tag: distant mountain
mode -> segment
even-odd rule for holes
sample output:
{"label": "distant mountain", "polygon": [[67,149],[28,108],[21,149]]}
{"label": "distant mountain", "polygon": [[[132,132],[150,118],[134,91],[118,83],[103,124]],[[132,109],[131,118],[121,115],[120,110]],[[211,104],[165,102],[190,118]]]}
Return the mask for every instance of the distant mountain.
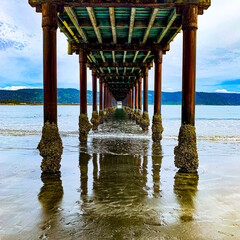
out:
{"label": "distant mountain", "polygon": [[[218,93],[196,92],[196,104],[199,105],[240,105],[240,94],[234,93]],[[42,103],[43,101],[43,89],[22,89],[17,91],[9,90],[0,90],[0,102],[4,103],[8,100],[21,102]],[[63,103],[68,104],[79,104],[80,94],[79,90],[70,88],[62,89],[64,88],[58,88],[58,103],[63,104]],[[182,96],[182,92],[162,92],[162,104],[177,105],[181,104]],[[149,104],[154,104],[154,91],[149,91],[148,96]],[[87,99],[88,103],[92,103],[92,91],[87,91]]]}

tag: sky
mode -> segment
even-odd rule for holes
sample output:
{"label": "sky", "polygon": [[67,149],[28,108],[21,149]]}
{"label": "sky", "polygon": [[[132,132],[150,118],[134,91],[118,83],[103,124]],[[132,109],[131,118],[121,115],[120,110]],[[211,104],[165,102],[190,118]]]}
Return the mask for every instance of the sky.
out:
{"label": "sky", "polygon": [[[230,0],[231,4],[225,0],[212,0],[212,6],[201,15],[198,18],[197,47],[197,65],[196,90],[206,92],[240,92],[240,15],[239,11],[240,7],[240,0]],[[1,0],[0,9],[0,89],[42,88],[43,84],[42,61],[42,38],[41,13],[36,13],[34,8],[29,5],[27,0]],[[181,91],[182,80],[182,33],[179,33],[170,46],[170,51],[163,57],[162,76],[162,90],[170,92],[175,91]],[[79,70],[78,55],[67,55],[67,40],[64,34],[58,31],[57,36],[57,50],[58,60],[57,64],[58,84],[58,88],[75,88],[79,89]],[[149,71],[149,90],[154,90],[154,67]],[[88,90],[92,90],[91,81],[91,73],[88,69]]]}

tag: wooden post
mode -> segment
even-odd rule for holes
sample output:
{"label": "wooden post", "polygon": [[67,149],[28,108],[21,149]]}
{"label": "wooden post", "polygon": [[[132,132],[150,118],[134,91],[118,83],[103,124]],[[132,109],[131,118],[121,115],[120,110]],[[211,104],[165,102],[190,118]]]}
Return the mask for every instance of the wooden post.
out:
{"label": "wooden post", "polygon": [[80,113],[86,114],[87,112],[87,55],[84,49],[80,49],[79,54],[80,72]]}
{"label": "wooden post", "polygon": [[133,93],[132,95],[133,91],[131,88],[130,93],[130,107],[132,110],[133,106]]}
{"label": "wooden post", "polygon": [[111,92],[111,99],[112,99],[111,104],[112,108],[114,105],[114,98]]}
{"label": "wooden post", "polygon": [[182,18],[183,40],[183,58],[182,93],[182,124],[189,124],[194,126],[195,122],[195,98],[196,64],[196,43],[197,25],[198,7],[194,5],[190,6],[184,6],[182,9]]}
{"label": "wooden post", "polygon": [[133,87],[132,92],[132,107],[133,111],[135,107],[135,96],[134,95],[135,91],[135,87]]}
{"label": "wooden post", "polygon": [[154,94],[154,115],[157,114],[161,114],[161,79],[162,61],[162,50],[157,50],[155,54],[155,77]]}
{"label": "wooden post", "polygon": [[107,87],[106,92],[107,90],[106,99],[106,105],[108,109],[109,107],[109,91]]}
{"label": "wooden post", "polygon": [[104,84],[104,109],[108,108],[107,107],[107,87],[105,82]]}
{"label": "wooden post", "polygon": [[103,85],[102,78],[99,78],[99,109],[102,110],[103,110]]}
{"label": "wooden post", "polygon": [[126,106],[129,107],[129,94],[128,92],[126,99]]}
{"label": "wooden post", "polygon": [[196,43],[197,23],[198,7],[195,5],[186,5],[181,8],[182,19],[183,39],[183,60],[182,93],[182,125],[179,132],[178,145],[174,148],[175,160],[175,166],[180,169],[181,172],[195,173],[199,166],[196,139],[196,130],[194,126],[195,122],[195,98],[196,64]]}
{"label": "wooden post", "polygon": [[138,83],[136,83],[135,88],[135,108],[137,111],[138,107]]}
{"label": "wooden post", "polygon": [[138,90],[138,108],[141,112],[142,108],[142,78],[140,75],[139,79]]}
{"label": "wooden post", "polygon": [[92,72],[92,98],[93,104],[92,102],[93,111],[97,111],[97,78],[96,69],[93,69]]}
{"label": "wooden post", "polygon": [[57,4],[45,3],[42,6],[42,17],[43,39],[43,77],[44,99],[44,123],[48,122],[57,124],[57,40],[56,36],[57,26]]}
{"label": "wooden post", "polygon": [[108,89],[109,93],[109,102],[108,100],[109,104],[109,109],[111,107],[111,103],[112,99],[111,93]]}
{"label": "wooden post", "polygon": [[144,86],[143,99],[144,103],[143,104],[143,110],[144,112],[148,112],[148,70],[147,66],[144,70]]}

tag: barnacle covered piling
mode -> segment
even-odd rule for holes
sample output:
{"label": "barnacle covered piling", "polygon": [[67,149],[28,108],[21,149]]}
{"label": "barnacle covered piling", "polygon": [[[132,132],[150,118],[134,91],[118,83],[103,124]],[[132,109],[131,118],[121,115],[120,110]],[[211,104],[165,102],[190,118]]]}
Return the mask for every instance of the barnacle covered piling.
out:
{"label": "barnacle covered piling", "polygon": [[153,116],[152,125],[152,139],[154,142],[158,142],[158,141],[162,140],[162,133],[164,129],[163,128],[162,123],[162,119],[160,114],[156,114]]}
{"label": "barnacle covered piling", "polygon": [[92,117],[90,121],[91,121],[92,125],[92,130],[98,130],[98,127],[100,123],[99,116],[97,111],[93,111],[92,113]]}
{"label": "barnacle covered piling", "polygon": [[80,142],[87,142],[87,140],[88,134],[92,127],[92,126],[89,121],[88,118],[87,114],[85,114],[81,113],[79,117],[79,138]]}
{"label": "barnacle covered piling", "polygon": [[43,158],[41,165],[42,172],[47,173],[58,173],[60,169],[61,166],[60,161],[61,163],[61,156],[63,152],[63,147],[61,138],[58,129],[57,125],[53,123],[51,124],[48,122],[46,122],[43,127],[42,130],[42,137],[39,143],[37,148],[39,149],[40,154]]}
{"label": "barnacle covered piling", "polygon": [[144,111],[142,117],[140,121],[140,127],[145,131],[147,131],[150,124],[150,121],[148,112]]}
{"label": "barnacle covered piling", "polygon": [[185,172],[192,173],[197,171],[198,165],[198,157],[196,141],[196,134],[195,127],[191,125],[185,124],[181,126],[178,139],[178,146],[176,146],[174,150],[175,158],[175,166],[180,169],[181,172]]}

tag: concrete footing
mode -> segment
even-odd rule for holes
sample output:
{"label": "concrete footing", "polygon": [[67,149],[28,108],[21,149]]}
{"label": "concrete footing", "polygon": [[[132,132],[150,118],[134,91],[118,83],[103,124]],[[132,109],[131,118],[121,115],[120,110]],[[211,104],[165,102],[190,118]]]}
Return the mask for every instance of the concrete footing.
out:
{"label": "concrete footing", "polygon": [[145,131],[147,131],[150,124],[150,121],[148,112],[144,111],[142,117],[140,121],[140,127]]}
{"label": "concrete footing", "polygon": [[104,121],[104,111],[103,110],[99,110],[99,122],[101,125]]}
{"label": "concrete footing", "polygon": [[85,114],[81,113],[79,117],[79,138],[80,142],[87,142],[87,140],[88,134],[92,127],[92,126],[89,121],[88,118],[87,114]]}
{"label": "concrete footing", "polygon": [[181,126],[178,139],[178,146],[176,146],[174,150],[175,158],[175,166],[180,169],[181,172],[193,173],[197,171],[198,165],[198,157],[196,141],[196,134],[195,127],[191,125],[186,125]]}
{"label": "concrete footing", "polygon": [[104,110],[105,113],[104,120],[107,121],[112,118],[113,114],[116,110],[116,107],[110,107],[112,108],[108,108]]}
{"label": "concrete footing", "polygon": [[153,116],[152,123],[152,139],[154,142],[158,142],[162,140],[162,133],[164,129],[163,128],[162,123],[162,119],[160,114],[156,114]]}
{"label": "concrete footing", "polygon": [[136,113],[136,124],[139,125],[142,117],[142,113],[139,109]]}
{"label": "concrete footing", "polygon": [[51,124],[48,122],[46,122],[43,127],[42,132],[42,137],[39,143],[37,148],[39,149],[40,154],[43,158],[41,165],[42,172],[47,173],[58,173],[60,169],[61,165],[60,163],[61,161],[61,156],[63,152],[63,146],[61,138],[58,129],[57,125],[53,123]]}
{"label": "concrete footing", "polygon": [[91,121],[92,125],[92,130],[98,130],[98,127],[100,123],[99,116],[97,111],[93,111],[92,113],[92,117],[90,121]]}
{"label": "concrete footing", "polygon": [[61,175],[60,173],[52,174],[46,173],[42,173],[41,178],[42,181],[44,185],[42,187],[39,194],[38,193],[38,198],[43,208],[46,213],[51,214],[57,210],[62,200],[63,194],[63,188],[61,178],[60,180]]}

